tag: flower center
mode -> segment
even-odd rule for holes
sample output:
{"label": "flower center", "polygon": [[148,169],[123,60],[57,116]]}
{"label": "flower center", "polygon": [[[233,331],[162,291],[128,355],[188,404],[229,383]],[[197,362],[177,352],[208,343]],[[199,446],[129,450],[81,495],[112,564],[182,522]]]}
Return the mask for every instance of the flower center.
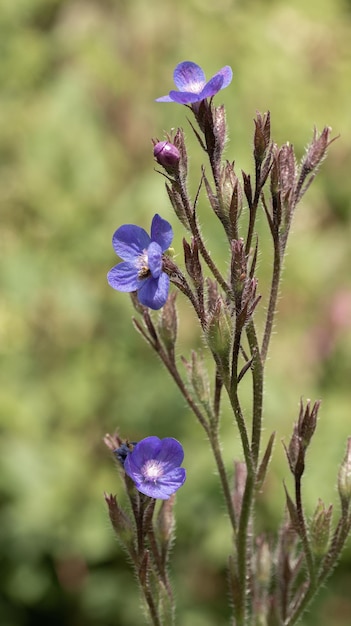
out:
{"label": "flower center", "polygon": [[147,278],[150,274],[151,273],[148,265],[148,255],[146,250],[144,250],[142,254],[138,257],[137,261],[138,269],[138,278],[140,279]]}
{"label": "flower center", "polygon": [[204,87],[206,83],[203,81],[193,81],[187,85],[187,91],[197,94],[200,94]]}
{"label": "flower center", "polygon": [[147,460],[141,470],[143,476],[145,480],[156,483],[159,478],[163,475],[163,468],[162,463],[156,460]]}

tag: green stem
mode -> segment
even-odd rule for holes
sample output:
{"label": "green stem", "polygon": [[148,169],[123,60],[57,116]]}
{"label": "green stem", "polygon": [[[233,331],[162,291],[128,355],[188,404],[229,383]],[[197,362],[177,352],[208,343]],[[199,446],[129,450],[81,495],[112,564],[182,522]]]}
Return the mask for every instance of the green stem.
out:
{"label": "green stem", "polygon": [[177,182],[179,186],[181,198],[191,231],[193,235],[199,250],[204,260],[212,273],[214,277],[221,286],[225,293],[229,296],[231,295],[231,289],[221,274],[208,252],[202,239],[200,231],[197,224],[195,213],[191,205],[185,188],[182,181],[178,178]]}
{"label": "green stem", "polygon": [[246,256],[248,256],[250,251],[254,230],[257,212],[261,189],[260,185],[261,169],[261,165],[256,160],[255,167],[255,189],[254,198],[252,202],[249,207],[250,214],[249,219],[248,233],[247,233],[245,249]]}
{"label": "green stem", "polygon": [[263,401],[264,368],[259,348],[255,327],[253,321],[251,320],[246,327],[246,331],[252,359],[252,364],[251,368],[252,372],[253,390],[252,430],[251,447],[251,452],[255,468],[257,468],[259,457],[261,439],[262,425]]}
{"label": "green stem", "polygon": [[306,525],[304,516],[302,503],[301,484],[301,476],[295,476],[295,489],[296,509],[299,522],[300,530],[300,534],[304,550],[305,557],[311,585],[314,586],[315,580],[315,568],[314,561],[308,537]]}
{"label": "green stem", "polygon": [[250,555],[248,550],[249,534],[253,530],[249,527],[253,501],[255,478],[254,473],[248,469],[248,473],[244,492],[242,502],[240,518],[236,544],[237,548],[237,559],[238,579],[240,588],[239,603],[235,612],[237,626],[243,626],[246,624],[247,610],[248,568]]}
{"label": "green stem", "polygon": [[237,531],[237,522],[233,504],[233,501],[231,491],[229,485],[227,473],[224,465],[217,429],[216,429],[211,432],[209,437],[209,441],[212,449],[217,468],[219,475],[227,509],[234,535]]}
{"label": "green stem", "polygon": [[340,520],[334,534],[334,539],[332,543],[331,550],[325,559],[325,563],[317,579],[311,580],[304,596],[301,601],[291,614],[284,622],[284,626],[293,626],[297,623],[304,612],[331,573],[339,557],[345,542],[350,532],[351,521],[351,517],[348,519]]}
{"label": "green stem", "polygon": [[217,368],[216,366],[215,385],[213,405],[213,414],[215,423],[217,424],[219,423],[220,413],[221,394],[223,386],[223,382],[219,372],[218,366]]}
{"label": "green stem", "polygon": [[160,357],[166,367],[170,373],[178,388],[182,394],[188,405],[191,409],[195,415],[208,436],[210,436],[210,429],[208,423],[205,418],[203,414],[197,405],[192,398],[187,389],[178,371],[177,367],[175,363],[170,362],[165,352],[159,347],[156,351]]}
{"label": "green stem", "polygon": [[158,573],[166,590],[169,600],[171,607],[173,607],[174,601],[173,594],[170,583],[167,573],[163,564],[162,558],[159,551],[153,527],[151,526],[148,533],[148,537],[152,554],[153,554],[155,564],[157,568]]}
{"label": "green stem", "polygon": [[274,244],[274,253],[272,277],[270,295],[265,327],[261,351],[261,357],[263,364],[266,360],[270,341],[272,333],[277,301],[279,292],[279,286],[281,274],[281,260],[283,257],[284,252],[280,248],[279,242],[275,237],[273,238]]}
{"label": "green stem", "polygon": [[246,464],[248,468],[251,472],[253,468],[253,462],[249,440],[244,417],[241,407],[238,395],[236,391],[232,394],[227,389],[230,402],[233,410],[236,423],[237,424],[241,440]]}
{"label": "green stem", "polygon": [[154,600],[149,586],[146,582],[142,583],[140,580],[140,584],[148,607],[151,619],[153,626],[163,626],[158,615],[157,609]]}
{"label": "green stem", "polygon": [[234,414],[235,419],[237,424],[244,452],[245,460],[248,466],[252,467],[252,458],[247,429],[240,403],[237,389],[238,385],[238,360],[239,356],[242,330],[241,328],[235,329],[232,354],[232,361],[230,387],[227,390],[228,395]]}

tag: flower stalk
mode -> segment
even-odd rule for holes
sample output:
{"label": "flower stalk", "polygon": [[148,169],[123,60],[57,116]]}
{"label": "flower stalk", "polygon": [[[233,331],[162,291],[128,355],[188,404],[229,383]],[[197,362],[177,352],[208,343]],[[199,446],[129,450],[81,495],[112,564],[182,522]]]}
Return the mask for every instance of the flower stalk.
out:
{"label": "flower stalk", "polygon": [[[296,207],[313,180],[331,142],[329,126],[319,134],[316,130],[302,160],[298,163],[290,142],[279,147],[272,139],[270,113],[257,113],[254,123],[253,151],[254,173],[237,176],[233,161],[222,160],[227,138],[225,108],[213,104],[213,97],[232,82],[232,72],[229,66],[222,67],[208,82],[202,69],[194,62],[186,61],[175,67],[174,78],[176,89],[156,101],[181,104],[190,108],[195,120],[190,125],[207,159],[212,178],[208,179],[203,165],[194,200],[188,190],[188,159],[184,132],[180,128],[162,141],[153,140],[154,156],[166,179],[166,190],[176,217],[185,231],[183,242],[183,268],[179,267],[167,251],[173,239],[172,225],[157,214],[152,221],[150,236],[141,227],[128,224],[116,230],[113,240],[114,249],[122,261],[108,273],[108,282],[115,290],[131,292],[133,304],[139,317],[133,319],[135,327],[159,357],[191,411],[205,432],[217,469],[232,533],[232,551],[228,559],[233,622],[237,626],[294,626],[332,570],[343,548],[351,527],[351,437],[337,478],[342,511],[333,531],[332,509],[319,501],[311,524],[305,514],[302,492],[306,453],[315,432],[320,402],[300,404],[300,412],[289,443],[285,448],[289,469],[294,479],[294,496],[285,487],[286,513],[276,537],[267,538],[256,531],[257,498],[264,485],[272,454],[275,434],[271,434],[262,454],[265,369],[274,323],[286,248]],[[113,527],[132,560],[148,607],[151,624],[173,624],[174,602],[166,567],[174,524],[173,512],[174,494],[185,482],[182,445],[171,437],[161,440],[152,436],[133,444],[106,438],[106,443],[120,462],[129,499],[129,511],[122,510],[113,495],[106,498]],[[178,323],[175,293],[169,294],[170,286],[187,299],[193,309],[208,358],[194,349],[189,357],[179,356],[177,351]],[[264,297],[268,304],[262,327],[256,322],[255,312],[262,299],[255,270],[261,243],[255,231],[259,212],[265,213],[272,242],[272,270],[270,286]],[[203,194],[226,234],[228,276],[222,275],[200,230],[199,204]],[[232,413],[232,420],[241,442],[243,460],[235,460],[233,478],[223,459],[221,436],[223,401],[225,394]],[[251,406],[243,410],[242,380],[251,376]],[[148,310],[162,309],[156,324]],[[248,213],[247,225],[242,220],[245,201]],[[163,502],[156,515],[156,498]]]}

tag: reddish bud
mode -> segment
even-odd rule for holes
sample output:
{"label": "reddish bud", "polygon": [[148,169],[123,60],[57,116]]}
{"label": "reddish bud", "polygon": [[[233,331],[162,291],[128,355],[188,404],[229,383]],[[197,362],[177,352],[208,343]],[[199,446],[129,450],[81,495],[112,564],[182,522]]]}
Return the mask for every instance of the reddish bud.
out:
{"label": "reddish bud", "polygon": [[172,170],[172,172],[176,170],[180,159],[180,153],[177,147],[173,144],[168,141],[162,141],[154,144],[154,156],[158,163],[168,171]]}
{"label": "reddish bud", "polygon": [[270,142],[270,114],[269,112],[262,114],[257,111],[257,117],[254,121],[255,125],[254,144],[254,157],[257,162],[261,163],[269,146]]}
{"label": "reddish bud", "polygon": [[342,506],[347,509],[349,506],[351,498],[351,436],[348,438],[346,454],[343,461],[340,467],[338,478],[338,489],[341,500]]}
{"label": "reddish bud", "polygon": [[321,162],[324,158],[328,147],[333,140],[329,139],[331,128],[326,126],[320,134],[319,134],[315,127],[313,137],[311,144],[308,146],[305,157],[303,160],[302,167],[305,168],[306,172],[310,172],[316,168]]}
{"label": "reddish bud", "polygon": [[126,513],[120,507],[117,502],[116,496],[105,493],[104,496],[106,503],[108,507],[109,515],[113,528],[121,542],[131,550],[133,546],[134,532],[132,523]]}
{"label": "reddish bud", "polygon": [[294,430],[287,449],[284,445],[292,475],[301,477],[304,471],[306,450],[309,445],[316,428],[318,413],[320,405],[320,401],[316,401],[311,408],[311,402],[308,400],[305,408],[301,399],[298,422],[294,426]]}

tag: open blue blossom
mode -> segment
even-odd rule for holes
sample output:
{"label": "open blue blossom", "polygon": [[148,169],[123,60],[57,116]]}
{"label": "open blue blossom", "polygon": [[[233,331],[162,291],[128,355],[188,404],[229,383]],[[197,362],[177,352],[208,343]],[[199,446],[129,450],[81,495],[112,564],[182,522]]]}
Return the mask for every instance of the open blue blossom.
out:
{"label": "open blue blossom", "polygon": [[186,478],[186,473],[185,469],[180,467],[184,457],[184,452],[180,443],[175,438],[165,438],[161,440],[155,436],[150,436],[140,441],[127,456],[124,463],[124,469],[128,476],[133,480],[138,491],[152,498],[166,500],[182,486]]}
{"label": "open blue blossom", "polygon": [[226,66],[222,68],[207,82],[202,68],[196,64],[190,61],[185,61],[177,65],[174,71],[174,82],[179,91],[171,90],[168,95],[156,99],[157,102],[174,102],[187,105],[199,102],[207,98],[213,97],[218,92],[229,85],[232,79],[232,70],[230,66]]}
{"label": "open blue blossom", "polygon": [[171,225],[156,213],[152,221],[150,237],[144,229],[136,225],[126,224],[117,229],[113,236],[112,242],[115,252],[123,261],[114,267],[108,272],[107,279],[110,286],[119,291],[126,292],[137,291],[139,300],[141,304],[155,310],[160,309],[166,302],[168,295],[170,281],[168,275],[162,271],[162,255],[169,247],[173,238],[173,233]]}

